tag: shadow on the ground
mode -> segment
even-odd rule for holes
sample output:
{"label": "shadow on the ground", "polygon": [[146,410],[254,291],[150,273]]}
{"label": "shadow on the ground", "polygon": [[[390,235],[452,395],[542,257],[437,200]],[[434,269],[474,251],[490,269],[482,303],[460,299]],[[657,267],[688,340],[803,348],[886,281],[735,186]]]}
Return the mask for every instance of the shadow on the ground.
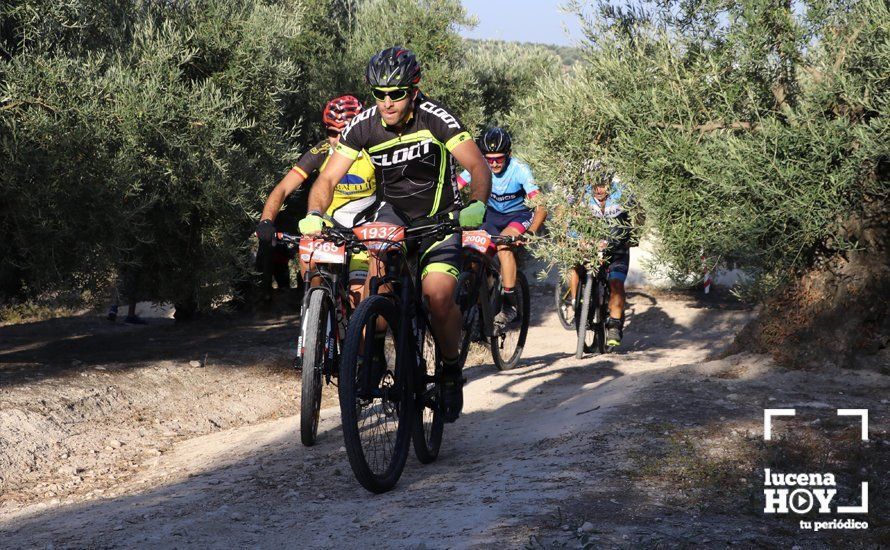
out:
{"label": "shadow on the ground", "polygon": [[202,360],[207,356],[215,365],[235,366],[245,363],[265,350],[278,350],[295,342],[299,321],[299,309],[294,313],[285,315],[255,314],[220,314],[199,318],[189,323],[175,324],[168,320],[151,320],[145,325],[129,325],[122,323],[111,323],[96,314],[54,319],[0,328],[0,387],[25,383],[39,376],[57,377],[75,375],[91,365],[113,364],[115,370],[133,368],[156,362]]}
{"label": "shadow on the ground", "polygon": [[[712,430],[736,421],[759,421],[772,385],[756,376],[734,381],[734,393],[756,393],[761,399],[732,405],[715,401],[722,391],[720,373],[703,381],[694,366],[635,374],[618,371],[615,358],[594,357],[548,372],[533,365],[510,373],[498,373],[490,367],[477,367],[474,378],[495,376],[495,392],[522,397],[496,409],[473,411],[446,428],[444,447],[437,463],[423,467],[411,458],[399,483],[392,492],[374,497],[357,486],[342,450],[339,426],[331,423],[314,448],[304,448],[293,434],[255,450],[240,460],[216,465],[186,480],[138,494],[65,507],[37,514],[2,528],[13,545],[136,546],[144,544],[212,546],[216,544],[277,546],[299,540],[301,545],[350,547],[367,537],[369,524],[377,536],[411,545],[425,539],[424,533],[443,522],[453,522],[455,536],[465,533],[467,538],[430,542],[463,545],[482,529],[500,528],[511,511],[529,515],[528,509],[511,510],[509,496],[514,491],[536,500],[542,510],[582,506],[571,518],[592,519],[598,539],[607,544],[664,543],[698,546],[712,543],[723,546],[739,539],[753,545],[787,545],[793,542],[820,543],[833,534],[789,531],[787,522],[760,513],[762,502],[739,501],[733,514],[722,505],[709,510],[708,500],[688,509],[664,503],[665,495],[676,497],[628,479],[615,448],[603,448],[602,442],[638,436],[641,429],[659,433],[669,424]],[[619,379],[629,376],[646,392],[609,388]],[[602,406],[615,409],[582,430],[587,414]],[[808,396],[803,391],[778,398],[777,407]],[[467,509],[474,515],[472,531],[465,529]],[[560,461],[562,454],[578,453],[574,462]],[[869,401],[878,400],[886,388],[876,388]],[[640,448],[641,453],[661,453],[657,446]],[[830,402],[839,407],[848,400],[842,396]],[[332,540],[330,525],[341,525]],[[645,421],[647,413],[657,417],[651,424]],[[644,413],[634,416],[631,409],[638,406]],[[794,381],[806,374],[787,373]],[[567,490],[572,500],[560,497]],[[879,530],[865,536],[881,536]],[[595,385],[598,391],[583,391]]]}
{"label": "shadow on the ground", "polygon": [[[438,463],[422,468],[412,458],[394,492],[379,496],[368,495],[354,480],[343,452],[339,424],[331,423],[320,433],[317,447],[302,448],[295,433],[251,452],[235,462],[217,464],[187,480],[147,490],[143,493],[74,505],[40,513],[2,527],[17,544],[72,544],[76,546],[212,544],[286,544],[298,540],[305,545],[335,545],[338,541],[328,538],[331,524],[343,526],[338,535],[358,544],[364,523],[376,523],[375,532],[388,540],[416,541],[433,522],[447,519],[471,506],[475,513],[473,532],[499,521],[505,511],[493,504],[515,490],[546,505],[554,505],[559,497],[548,496],[548,489],[567,486],[581,492],[611,472],[576,473],[564,471],[578,466],[559,460],[560,446],[569,441],[585,447],[596,430],[620,429],[626,419],[619,415],[589,413],[627,402],[645,408],[646,399],[633,388],[644,387],[656,379],[678,388],[687,386],[685,374],[672,371],[627,373],[617,369],[621,355],[589,356],[549,371],[547,367],[571,354],[551,351],[537,355],[529,348],[519,369],[500,373],[488,364],[467,369],[471,381],[493,376],[494,393],[521,398],[494,409],[468,412],[455,424],[446,426],[445,443]],[[657,298],[635,292],[630,301],[641,310],[632,323],[639,340],[626,353],[640,353],[655,363],[670,347],[690,345],[710,336],[725,336],[726,329],[702,317],[683,327],[659,307]],[[730,410],[705,403],[695,403],[697,424],[715,423],[718,415],[727,418],[763,415],[755,406]],[[277,338],[274,330],[248,323],[246,329]],[[573,348],[573,334],[566,331],[566,347]],[[678,406],[693,406],[693,402],[680,400]],[[503,425],[503,435],[491,429]],[[613,520],[602,518],[604,529]],[[650,411],[668,416],[673,411]],[[237,507],[238,520],[229,515]],[[494,499],[486,506],[485,494]]]}

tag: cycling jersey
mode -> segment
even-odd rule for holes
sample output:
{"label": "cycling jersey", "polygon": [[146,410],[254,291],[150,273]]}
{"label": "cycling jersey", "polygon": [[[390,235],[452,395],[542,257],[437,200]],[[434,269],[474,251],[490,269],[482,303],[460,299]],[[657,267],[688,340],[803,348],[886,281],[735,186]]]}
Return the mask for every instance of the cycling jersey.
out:
{"label": "cycling jersey", "polygon": [[[617,177],[612,180],[609,190],[609,193],[603,201],[599,201],[595,197],[592,185],[588,185],[583,189],[581,197],[582,203],[587,205],[594,217],[609,220],[610,234],[610,242],[616,246],[627,247],[630,240],[630,228],[631,224],[629,210],[635,206],[635,199]],[[575,202],[575,197],[569,195],[569,203]]]}
{"label": "cycling jersey", "polygon": [[[629,270],[630,256],[629,244],[630,238],[630,220],[628,210],[636,206],[633,197],[616,176],[610,184],[609,193],[602,202],[594,197],[594,190],[592,185],[585,186],[581,193],[581,200],[590,210],[595,217],[608,220],[609,232],[608,240],[609,244],[606,254],[607,280],[625,281]],[[579,233],[571,228],[568,232],[568,237],[575,238],[580,237]],[[576,201],[576,197],[570,194],[568,198],[570,204]]]}
{"label": "cycling jersey", "polygon": [[633,204],[633,199],[620,180],[617,177],[612,180],[609,192],[604,201],[599,201],[595,198],[592,186],[588,185],[585,189],[584,193],[588,206],[596,217],[601,218],[615,219],[619,221],[626,221],[628,218],[628,210]]}
{"label": "cycling jersey", "polygon": [[[491,193],[488,203],[488,208],[501,213],[507,213],[525,210],[529,210],[524,201],[533,197],[540,191],[527,165],[515,157],[511,157],[506,168],[497,174],[492,173]],[[469,172],[465,170],[458,176],[457,182],[460,189],[471,183],[471,177]]]}
{"label": "cycling jersey", "polygon": [[356,160],[363,149],[367,151],[374,166],[376,178],[380,191],[380,199],[390,204],[411,220],[455,210],[460,205],[458,192],[453,180],[453,159],[450,152],[460,143],[472,139],[459,120],[449,113],[444,107],[418,93],[413,112],[405,127],[397,131],[384,123],[376,105],[356,116],[344,130],[335,151]]}
{"label": "cycling jersey", "polygon": [[[369,161],[366,153],[360,152],[348,172],[335,187],[331,204],[326,213],[345,227],[352,227],[356,215],[374,203],[376,189],[374,167]],[[326,165],[333,151],[328,141],[324,140],[302,155],[293,169],[308,179],[315,173],[321,171]]]}

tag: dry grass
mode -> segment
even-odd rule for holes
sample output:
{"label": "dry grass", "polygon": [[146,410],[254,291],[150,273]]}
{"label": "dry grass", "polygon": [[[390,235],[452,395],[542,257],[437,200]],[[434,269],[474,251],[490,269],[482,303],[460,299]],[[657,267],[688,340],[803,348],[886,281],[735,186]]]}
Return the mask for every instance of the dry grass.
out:
{"label": "dry grass", "polygon": [[[880,496],[888,494],[890,483],[886,475],[890,468],[890,445],[886,442],[887,426],[871,426],[871,442],[860,441],[858,429],[851,428],[849,420],[826,414],[791,434],[784,435],[773,441],[763,441],[756,425],[738,423],[720,426],[679,429],[674,425],[662,423],[644,426],[654,438],[643,441],[628,455],[635,467],[628,471],[637,484],[663,491],[672,505],[709,513],[735,514],[747,510],[749,514],[759,515],[763,507],[763,478],[765,467],[780,473],[834,473],[837,479],[838,500],[843,504],[858,502],[860,481],[869,481],[871,497],[868,520],[871,535],[880,538],[890,527],[890,504]],[[801,516],[787,516],[787,520],[797,522]]]}
{"label": "dry grass", "polygon": [[42,321],[44,320],[75,315],[82,312],[84,310],[70,306],[46,304],[35,302],[28,302],[24,303],[0,306],[0,326],[4,326]]}

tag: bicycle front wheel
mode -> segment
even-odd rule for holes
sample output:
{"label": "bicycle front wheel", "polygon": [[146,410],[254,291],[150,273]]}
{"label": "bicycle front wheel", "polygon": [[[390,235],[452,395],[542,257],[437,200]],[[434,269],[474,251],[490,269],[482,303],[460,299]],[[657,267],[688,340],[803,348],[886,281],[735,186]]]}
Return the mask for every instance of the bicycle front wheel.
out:
{"label": "bicycle front wheel", "polygon": [[[530,319],[530,293],[527,280],[523,271],[517,271],[517,277],[515,291],[518,315],[514,320],[502,327],[496,326],[493,335],[490,340],[490,345],[493,361],[500,371],[513,369],[517,366],[523,350],[528,331]],[[500,288],[495,291],[500,292]]]}
{"label": "bicycle front wheel", "polygon": [[302,321],[302,341],[304,349],[302,357],[300,435],[302,443],[307,446],[313,446],[317,437],[322,391],[322,378],[326,366],[332,359],[332,346],[336,345],[334,338],[334,322],[330,300],[324,291],[316,290],[311,294],[308,307]]}
{"label": "bicycle front wheel", "polygon": [[414,349],[409,346],[399,346],[399,311],[390,299],[375,295],[363,300],[350,319],[340,361],[339,395],[344,442],[350,465],[356,478],[363,487],[374,493],[382,493],[389,490],[397,483],[406,462],[412,431],[414,389],[410,370],[403,365],[414,363],[398,356],[402,349]]}
{"label": "bicycle front wheel", "polygon": [[461,311],[462,318],[460,338],[459,361],[462,370],[465,364],[472,342],[479,338],[479,323],[480,311],[477,303],[478,291],[474,286],[478,278],[474,272],[464,271],[460,274],[455,292],[455,301]]}
{"label": "bicycle front wheel", "polygon": [[596,306],[591,304],[591,299],[595,282],[589,273],[582,286],[580,305],[580,311],[576,311],[575,321],[575,325],[577,333],[577,340],[575,357],[579,359],[583,357],[584,352],[588,350],[587,338],[590,325],[591,312],[594,311]]}

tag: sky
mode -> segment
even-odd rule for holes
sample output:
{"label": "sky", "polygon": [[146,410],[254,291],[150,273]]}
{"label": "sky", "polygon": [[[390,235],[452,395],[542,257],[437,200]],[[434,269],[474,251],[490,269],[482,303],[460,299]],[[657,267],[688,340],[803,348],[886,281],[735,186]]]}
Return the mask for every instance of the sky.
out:
{"label": "sky", "polygon": [[467,38],[486,39],[498,39],[511,41],[545,43],[561,45],[571,45],[581,37],[580,25],[575,16],[562,13],[558,9],[566,0],[461,0],[468,13],[476,16],[479,22],[478,26],[472,30],[462,30],[462,35]]}

